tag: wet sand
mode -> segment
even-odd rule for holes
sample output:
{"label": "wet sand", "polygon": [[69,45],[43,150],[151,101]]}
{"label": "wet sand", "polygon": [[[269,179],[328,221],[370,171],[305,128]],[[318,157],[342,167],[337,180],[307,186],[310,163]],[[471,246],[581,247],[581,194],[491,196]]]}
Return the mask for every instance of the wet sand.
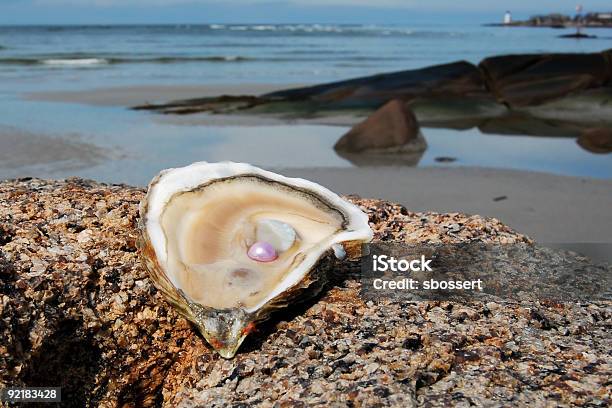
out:
{"label": "wet sand", "polygon": [[178,100],[205,97],[217,96],[225,94],[232,95],[257,95],[291,87],[303,86],[303,84],[266,84],[210,85],[195,84],[191,85],[138,85],[122,87],[114,87],[72,91],[49,91],[24,94],[25,99],[44,101],[78,103],[100,106],[132,106],[153,103],[167,102],[173,100]]}
{"label": "wet sand", "polygon": [[543,243],[612,243],[612,180],[598,180],[519,171],[464,167],[454,168],[429,168],[381,167],[377,168],[319,169],[292,169],[280,170],[284,174],[307,178],[320,183],[337,192],[378,198],[399,202],[412,211],[463,212],[493,217]]}
{"label": "wet sand", "polygon": [[17,177],[28,172],[45,171],[49,166],[66,171],[70,171],[95,165],[111,158],[110,150],[80,140],[77,136],[67,137],[51,137],[47,135],[39,135],[5,126],[0,126],[0,175],[7,177]]}

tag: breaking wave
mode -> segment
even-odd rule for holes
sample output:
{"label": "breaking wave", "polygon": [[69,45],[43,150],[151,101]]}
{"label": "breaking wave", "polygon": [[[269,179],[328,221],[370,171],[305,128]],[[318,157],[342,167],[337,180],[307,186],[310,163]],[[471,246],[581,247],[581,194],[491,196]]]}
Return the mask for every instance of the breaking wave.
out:
{"label": "breaking wave", "polygon": [[96,65],[103,64],[107,64],[108,60],[101,58],[80,58],[76,59],[47,59],[41,60],[41,63],[47,65],[52,65],[69,66],[71,65],[76,66],[80,65],[81,66]]}
{"label": "breaking wave", "polygon": [[24,57],[0,58],[0,65],[35,65],[73,67],[98,66],[102,65],[117,64],[150,63],[161,63],[161,64],[197,62],[239,62],[253,60],[252,58],[240,56],[184,56],[136,57],[84,57],[80,56],[70,57],[58,57]]}

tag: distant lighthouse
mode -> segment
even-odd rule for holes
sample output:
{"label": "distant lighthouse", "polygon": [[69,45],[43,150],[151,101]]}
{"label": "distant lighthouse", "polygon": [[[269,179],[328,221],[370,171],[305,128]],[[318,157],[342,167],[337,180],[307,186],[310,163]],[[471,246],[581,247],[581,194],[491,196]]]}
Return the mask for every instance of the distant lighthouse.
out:
{"label": "distant lighthouse", "polygon": [[583,19],[583,15],[582,14],[583,10],[583,6],[579,3],[576,7],[576,15],[575,19],[576,23],[576,35],[579,36],[581,35]]}
{"label": "distant lighthouse", "polygon": [[506,11],[504,17],[503,23],[506,25],[508,25],[512,23],[512,15],[510,11]]}

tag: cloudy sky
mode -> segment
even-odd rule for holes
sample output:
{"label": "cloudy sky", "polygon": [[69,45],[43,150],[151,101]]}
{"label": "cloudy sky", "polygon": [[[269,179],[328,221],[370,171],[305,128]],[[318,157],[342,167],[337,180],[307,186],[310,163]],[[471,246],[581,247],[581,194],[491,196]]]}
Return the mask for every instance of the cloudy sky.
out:
{"label": "cloudy sky", "polygon": [[[434,21],[439,16],[450,16],[480,22],[496,18],[509,8],[517,17],[526,17],[532,14],[554,12],[573,13],[577,0],[428,0],[287,0],[283,1],[267,0],[0,0],[0,24],[34,24],[138,23],[250,23],[267,22],[271,23],[296,22],[398,24],[419,21]],[[610,0],[592,0],[584,3],[585,10],[610,11],[612,7]]]}

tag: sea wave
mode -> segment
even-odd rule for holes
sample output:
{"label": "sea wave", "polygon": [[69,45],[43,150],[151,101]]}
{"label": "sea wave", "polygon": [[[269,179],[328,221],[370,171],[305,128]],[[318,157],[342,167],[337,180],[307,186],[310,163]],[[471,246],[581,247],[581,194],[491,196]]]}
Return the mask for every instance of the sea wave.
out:
{"label": "sea wave", "polygon": [[39,62],[45,65],[76,66],[87,66],[94,65],[107,64],[110,62],[106,59],[102,58],[79,58],[77,59],[44,59]]}
{"label": "sea wave", "polygon": [[205,27],[205,29],[214,30],[220,30],[232,32],[272,32],[276,35],[280,34],[295,35],[329,35],[352,36],[396,36],[426,38],[436,38],[456,36],[459,33],[453,33],[445,31],[423,30],[416,30],[412,28],[390,26],[366,25],[344,25],[322,24],[280,24],[276,25],[234,24],[225,25],[219,24],[212,24]]}
{"label": "sea wave", "polygon": [[295,55],[331,55],[329,56],[338,55],[351,55],[356,53],[358,51],[352,50],[326,49],[313,48],[315,49],[297,49],[279,52],[278,54]]}
{"label": "sea wave", "polygon": [[327,33],[346,34],[371,33],[373,31],[361,26],[351,26],[308,24],[297,24],[295,25],[229,25],[222,28],[222,29],[232,31],[278,32],[283,32],[297,34],[303,33],[306,34]]}
{"label": "sea wave", "polygon": [[254,58],[244,56],[232,55],[228,55],[226,56],[179,56],[181,57],[173,56],[165,56],[149,58],[114,58],[113,62],[117,63],[128,62],[166,63],[183,62],[238,62],[254,60]]}
{"label": "sea wave", "polygon": [[225,56],[170,56],[148,57],[118,57],[114,56],[102,57],[35,57],[18,57],[0,58],[0,65],[36,65],[73,67],[96,66],[114,64],[153,63],[162,63],[160,64],[199,62],[239,62],[253,60],[253,58],[235,55],[229,55]]}

